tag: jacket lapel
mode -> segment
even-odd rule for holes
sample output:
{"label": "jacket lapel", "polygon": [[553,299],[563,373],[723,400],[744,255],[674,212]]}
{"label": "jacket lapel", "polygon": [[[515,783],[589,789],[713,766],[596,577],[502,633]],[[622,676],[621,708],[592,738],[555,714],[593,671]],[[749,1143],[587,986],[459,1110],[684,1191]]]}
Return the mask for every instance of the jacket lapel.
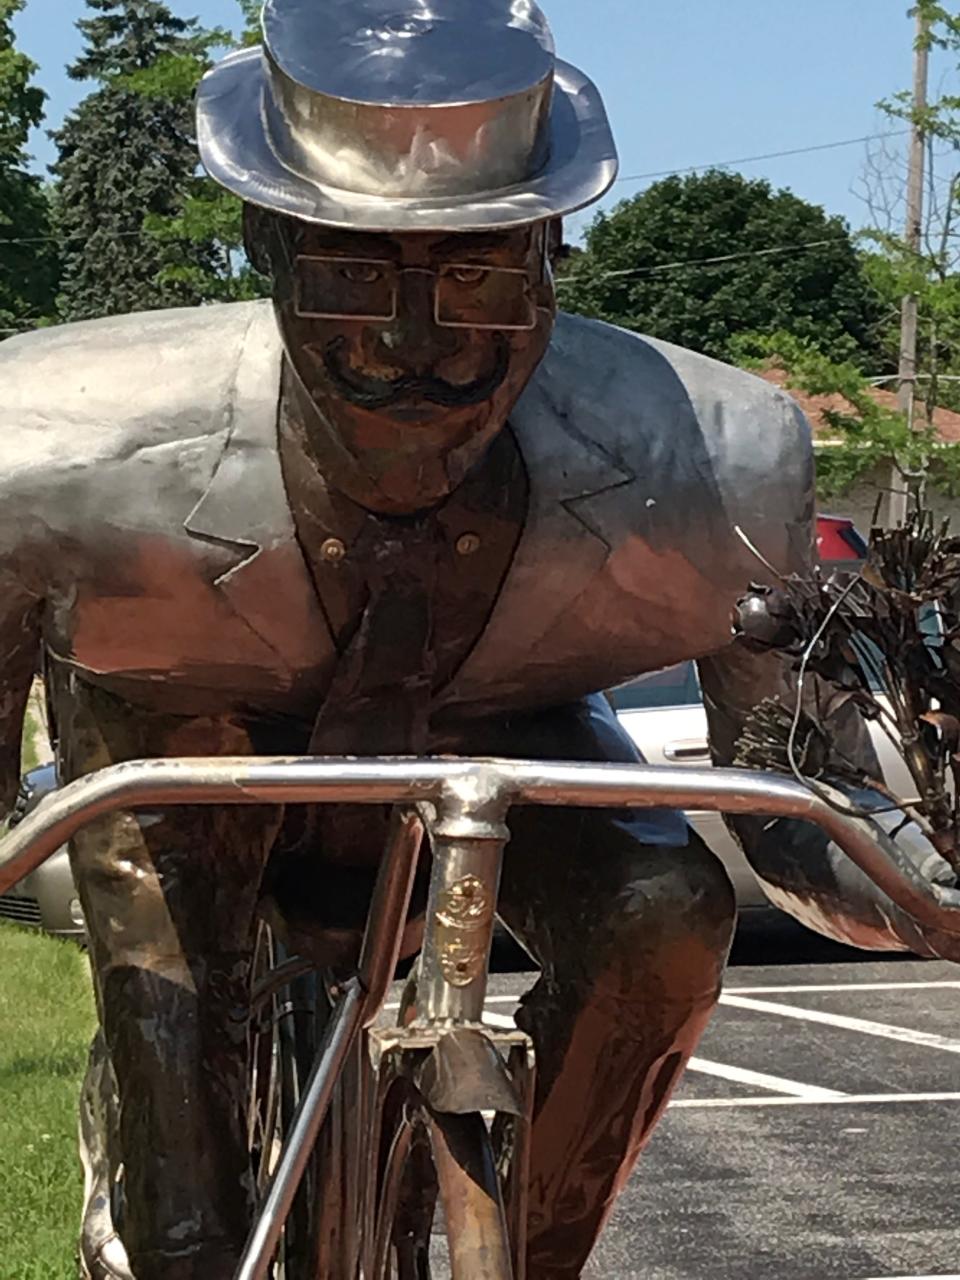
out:
{"label": "jacket lapel", "polygon": [[510,421],[527,469],[530,487],[528,517],[513,563],[484,634],[440,701],[444,703],[477,702],[512,703],[529,688],[529,672],[536,666],[538,645],[556,629],[606,563],[611,549],[604,532],[604,495],[632,484],[635,475],[607,454],[597,441],[579,405],[575,424],[571,407],[558,401],[560,381],[551,367],[557,357],[549,358],[518,404]]}
{"label": "jacket lapel", "polygon": [[277,438],[282,347],[270,304],[255,305],[239,354],[229,426],[222,455],[208,487],[184,523],[186,531],[194,537],[235,548],[238,562],[214,582],[234,609],[258,637],[269,646],[291,672],[308,672],[332,659],[334,646],[298,543],[283,481]]}

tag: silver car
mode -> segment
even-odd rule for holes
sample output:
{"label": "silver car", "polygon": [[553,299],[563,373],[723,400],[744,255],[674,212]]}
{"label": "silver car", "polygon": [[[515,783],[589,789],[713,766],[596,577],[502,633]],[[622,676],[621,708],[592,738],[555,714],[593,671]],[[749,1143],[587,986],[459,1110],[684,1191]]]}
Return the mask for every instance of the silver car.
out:
{"label": "silver car", "polygon": [[[0,919],[38,928],[55,935],[80,940],[84,937],[83,915],[72,877],[67,850],[63,848],[8,893],[0,895]],[[56,765],[48,764],[29,771],[22,779],[17,798],[7,826],[14,826],[57,786]]]}
{"label": "silver car", "polygon": [[[685,662],[676,666],[644,676],[610,695],[619,718],[649,763],[702,767],[711,763],[708,745],[707,722],[694,662]],[[734,884],[740,908],[769,907],[768,903],[742,852],[719,814],[708,812],[692,812],[687,815],[695,829],[723,862]],[[871,723],[869,727],[886,782],[894,795],[913,795],[914,784],[904,761],[878,723]]]}

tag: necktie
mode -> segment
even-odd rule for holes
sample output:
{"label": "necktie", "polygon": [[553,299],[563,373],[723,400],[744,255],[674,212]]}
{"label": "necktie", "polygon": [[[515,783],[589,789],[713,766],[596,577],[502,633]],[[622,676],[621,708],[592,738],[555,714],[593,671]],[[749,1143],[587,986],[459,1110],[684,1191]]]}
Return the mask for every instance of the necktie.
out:
{"label": "necktie", "polygon": [[362,571],[369,595],[357,628],[339,659],[328,694],[315,723],[310,746],[312,755],[390,755],[422,753],[426,749],[430,702],[436,667],[432,649],[434,596],[440,544],[435,520],[429,516],[416,519],[385,518],[369,514],[351,549],[351,559]]}

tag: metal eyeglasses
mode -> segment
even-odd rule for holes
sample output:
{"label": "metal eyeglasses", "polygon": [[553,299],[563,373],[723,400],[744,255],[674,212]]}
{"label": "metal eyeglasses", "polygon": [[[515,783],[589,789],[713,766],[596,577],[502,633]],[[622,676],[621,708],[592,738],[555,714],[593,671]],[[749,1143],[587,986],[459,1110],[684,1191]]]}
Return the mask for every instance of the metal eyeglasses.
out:
{"label": "metal eyeglasses", "polygon": [[302,255],[295,258],[296,312],[301,319],[346,320],[386,324],[398,318],[401,277],[408,275],[423,275],[433,277],[434,322],[440,327],[500,331],[531,331],[537,326],[537,310],[532,277],[523,269],[452,263],[435,268],[403,267],[388,260]]}

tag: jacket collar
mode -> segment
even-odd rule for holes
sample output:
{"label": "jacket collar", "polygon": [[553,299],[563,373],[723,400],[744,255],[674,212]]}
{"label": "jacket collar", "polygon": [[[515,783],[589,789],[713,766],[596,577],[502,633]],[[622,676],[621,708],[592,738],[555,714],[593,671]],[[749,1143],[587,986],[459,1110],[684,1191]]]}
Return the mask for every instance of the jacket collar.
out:
{"label": "jacket collar", "polygon": [[515,702],[524,690],[512,686],[524,682],[537,648],[561,622],[606,563],[612,548],[606,526],[606,495],[634,482],[635,474],[599,444],[606,433],[598,420],[596,432],[584,405],[562,372],[563,353],[555,348],[550,352],[509,419],[528,471],[530,495],[527,520],[515,557],[485,632],[448,689],[441,696],[441,703],[477,702]]}
{"label": "jacket collar", "polygon": [[[611,547],[604,523],[604,495],[633,482],[635,474],[603,448],[603,422],[592,423],[584,401],[563,374],[563,343],[551,349],[510,419],[528,473],[530,493],[527,521],[513,561],[486,630],[441,701],[469,700],[510,683],[510,672],[525,669],[536,646],[563,618],[607,561]],[[234,389],[222,455],[211,481],[184,523],[190,536],[235,548],[238,561],[215,581],[238,614],[293,672],[314,669],[333,658],[334,644],[298,543],[282,475],[277,436],[283,348],[270,304],[255,304],[239,351]]]}
{"label": "jacket collar", "polygon": [[282,355],[282,345],[270,303],[255,304],[240,346],[222,454],[211,481],[186,520],[183,527],[193,537],[234,548],[237,562],[214,581],[234,609],[292,672],[310,671],[332,657],[334,645],[297,539],[282,476],[277,436]]}

